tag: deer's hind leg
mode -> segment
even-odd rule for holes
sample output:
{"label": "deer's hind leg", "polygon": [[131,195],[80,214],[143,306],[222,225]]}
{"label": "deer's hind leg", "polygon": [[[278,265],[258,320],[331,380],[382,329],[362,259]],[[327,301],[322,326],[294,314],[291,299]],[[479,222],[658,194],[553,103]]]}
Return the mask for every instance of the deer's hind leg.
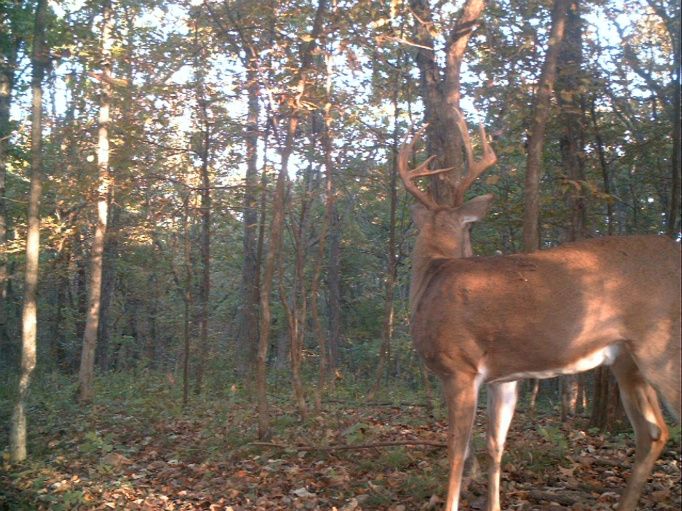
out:
{"label": "deer's hind leg", "polygon": [[488,384],[488,414],[487,447],[489,460],[488,473],[488,496],[487,511],[500,511],[500,492],[501,462],[505,443],[507,435],[515,409],[517,398],[517,380],[512,382],[494,383]]}
{"label": "deer's hind leg", "polygon": [[623,352],[613,363],[612,370],[618,382],[621,397],[624,407],[635,433],[636,443],[635,459],[627,486],[621,497],[618,507],[618,511],[631,511],[635,510],[642,490],[650,475],[654,464],[660,455],[669,437],[667,428],[661,410],[658,398],[654,389],[647,381],[629,353]]}
{"label": "deer's hind leg", "polygon": [[680,329],[680,319],[679,304],[676,305],[668,318],[660,319],[649,331],[640,331],[633,334],[633,338],[646,340],[641,342],[633,342],[627,343],[636,364],[645,378],[660,394],[671,412],[679,423],[682,418],[682,368],[680,363],[682,355],[682,343]]}
{"label": "deer's hind leg", "polygon": [[445,511],[457,511],[462,487],[462,479],[464,464],[468,452],[475,415],[478,392],[480,384],[479,377],[475,374],[471,374],[463,372],[459,372],[442,377],[443,388],[448,408],[448,446],[450,470],[447,497]]}

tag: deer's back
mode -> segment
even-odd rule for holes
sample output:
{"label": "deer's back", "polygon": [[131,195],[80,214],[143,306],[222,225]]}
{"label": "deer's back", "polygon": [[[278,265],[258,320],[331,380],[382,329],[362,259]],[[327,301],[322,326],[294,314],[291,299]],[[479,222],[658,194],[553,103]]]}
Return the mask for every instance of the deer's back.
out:
{"label": "deer's back", "polygon": [[510,359],[518,358],[520,366],[533,361],[539,366],[564,363],[560,353],[548,353],[544,347],[550,340],[556,345],[571,343],[584,349],[586,355],[604,343],[644,336],[657,321],[671,321],[679,327],[680,305],[680,247],[670,239],[656,236],[630,236],[588,240],[530,254],[435,261],[423,277],[425,285],[419,301],[413,305],[412,333],[416,348],[427,359],[442,365],[465,354],[472,367],[485,357],[493,367],[495,358],[504,357],[508,366]]}

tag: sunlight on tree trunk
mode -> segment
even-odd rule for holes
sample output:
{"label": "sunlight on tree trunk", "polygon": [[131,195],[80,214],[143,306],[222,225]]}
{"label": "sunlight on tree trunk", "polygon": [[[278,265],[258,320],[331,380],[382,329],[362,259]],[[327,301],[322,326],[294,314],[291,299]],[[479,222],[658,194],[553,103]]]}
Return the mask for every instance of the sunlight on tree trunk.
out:
{"label": "sunlight on tree trunk", "polygon": [[102,46],[102,76],[100,81],[101,89],[99,119],[97,160],[98,172],[97,209],[97,221],[91,251],[90,275],[88,299],[88,305],[79,375],[79,402],[90,403],[94,396],[94,367],[97,338],[100,317],[103,255],[108,218],[108,206],[110,189],[109,148],[110,108],[112,89],[112,69],[111,52],[113,44],[114,16],[111,2],[106,1],[104,5],[101,42]]}
{"label": "sunlight on tree trunk", "polygon": [[32,59],[32,71],[31,144],[31,175],[28,202],[28,226],[26,244],[26,261],[24,287],[24,298],[22,314],[22,336],[21,369],[17,394],[10,422],[9,447],[10,459],[14,462],[24,461],[27,455],[26,434],[27,436],[26,404],[31,377],[36,365],[37,315],[37,293],[39,270],[40,240],[40,205],[42,189],[42,82],[48,62],[49,49],[45,40],[45,32],[47,12],[47,0],[38,0],[35,13],[34,41]]}

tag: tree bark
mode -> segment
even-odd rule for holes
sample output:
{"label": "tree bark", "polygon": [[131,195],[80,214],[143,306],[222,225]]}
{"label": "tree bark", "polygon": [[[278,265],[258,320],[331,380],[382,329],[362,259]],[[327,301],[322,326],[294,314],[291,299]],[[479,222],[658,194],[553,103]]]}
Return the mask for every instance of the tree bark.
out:
{"label": "tree bark", "polygon": [[680,229],[681,207],[681,192],[682,180],[681,175],[682,171],[681,166],[681,129],[680,124],[681,120],[680,105],[681,96],[680,71],[681,67],[680,56],[680,48],[679,23],[677,23],[677,30],[676,37],[673,38],[673,46],[675,49],[675,68],[673,89],[674,95],[673,99],[672,112],[673,133],[672,137],[673,143],[671,163],[671,188],[670,209],[667,216],[667,234],[676,240]]}
{"label": "tree bark", "polygon": [[257,358],[256,384],[258,423],[258,435],[261,440],[270,435],[269,409],[267,399],[267,355],[270,341],[271,315],[270,297],[272,290],[274,274],[281,247],[284,222],[285,199],[289,160],[294,148],[299,118],[299,108],[307,91],[308,74],[312,65],[313,51],[317,44],[317,40],[322,30],[322,24],[327,7],[327,0],[319,0],[309,39],[302,46],[300,57],[300,64],[297,75],[297,96],[289,99],[287,116],[288,120],[284,144],[281,150],[281,160],[272,207],[273,215],[270,232],[270,246],[265,260],[260,299],[261,310],[260,329]]}
{"label": "tree bark", "polygon": [[571,217],[568,232],[568,241],[574,241],[585,238],[588,233],[587,226],[586,201],[584,195],[585,170],[584,157],[584,127],[583,98],[580,88],[583,75],[582,23],[579,0],[572,0],[568,7],[565,26],[565,35],[560,48],[557,66],[556,95],[560,110],[559,114],[562,128],[560,139],[560,146],[563,170],[570,183],[568,190],[568,204]]}
{"label": "tree bark", "polygon": [[208,101],[204,87],[204,78],[202,70],[197,72],[198,82],[197,97],[199,105],[202,128],[200,179],[201,186],[200,193],[200,214],[201,222],[199,243],[201,276],[199,283],[198,297],[199,315],[198,320],[199,336],[198,357],[195,386],[194,390],[196,394],[200,394],[203,384],[205,367],[208,359],[208,326],[210,287],[210,252],[211,194],[211,186],[209,170],[211,143],[211,128],[208,116]]}
{"label": "tree bark", "polygon": [[[397,271],[396,221],[397,199],[397,158],[399,142],[399,130],[398,123],[400,112],[398,100],[401,87],[400,78],[402,74],[398,73],[393,93],[393,107],[394,111],[393,128],[393,138],[391,152],[391,164],[388,194],[390,198],[389,209],[389,237],[387,247],[387,268],[385,280],[385,291],[384,312],[382,330],[382,338],[375,380],[373,386],[368,395],[369,400],[374,399],[384,377],[390,356],[393,336],[394,318],[394,295]],[[401,68],[399,59],[397,69]]]}
{"label": "tree bark", "polygon": [[613,202],[611,196],[612,190],[611,177],[608,163],[606,157],[603,138],[601,132],[595,105],[596,101],[593,97],[590,103],[590,114],[601,172],[602,176],[603,190],[606,195],[606,217],[607,231],[608,235],[614,235],[614,219]]}
{"label": "tree bark", "polygon": [[[340,359],[342,311],[341,268],[341,223],[336,200],[331,205],[329,232],[329,248],[327,268],[327,278],[329,327],[328,352],[324,354],[328,359],[328,367],[330,372],[334,372]],[[335,183],[332,181],[330,194],[336,195]],[[330,383],[335,382],[335,378],[331,378]]]}
{"label": "tree bark", "polygon": [[457,185],[466,174],[463,163],[462,150],[462,141],[455,126],[453,110],[459,108],[460,96],[461,67],[468,42],[476,26],[485,6],[485,0],[466,0],[459,17],[454,24],[446,43],[446,65],[442,71],[438,66],[433,38],[430,32],[432,28],[432,14],[428,0],[411,0],[411,6],[416,18],[415,36],[419,45],[416,54],[416,61],[420,71],[420,81],[424,106],[424,119],[427,124],[427,146],[428,154],[436,157],[436,167],[454,169],[450,172],[442,173],[431,178],[431,192],[437,202],[445,206],[459,206],[464,202],[463,191],[458,190]]}
{"label": "tree bark", "polygon": [[102,75],[101,79],[97,160],[98,165],[97,222],[91,252],[88,306],[79,374],[79,403],[90,403],[94,396],[94,367],[97,338],[100,316],[103,256],[108,217],[108,210],[110,187],[109,148],[110,109],[112,90],[112,54],[114,19],[112,5],[109,0],[105,0],[103,7],[102,36],[101,37]]}
{"label": "tree bark", "polygon": [[322,401],[328,380],[329,365],[328,348],[328,338],[319,316],[319,287],[329,231],[335,200],[334,192],[332,130],[332,117],[331,113],[332,105],[332,76],[331,55],[326,55],[327,70],[326,101],[323,112],[323,120],[321,138],[324,157],[325,179],[325,201],[324,216],[320,236],[317,258],[311,284],[311,316],[315,335],[318,341],[319,355],[319,372],[318,385],[315,397],[315,407],[318,414],[322,408]]}
{"label": "tree bark", "polygon": [[32,56],[32,79],[31,83],[32,95],[31,120],[31,171],[28,210],[28,225],[26,245],[26,261],[22,318],[22,345],[20,378],[10,424],[9,447],[10,459],[14,462],[25,461],[27,454],[26,438],[27,426],[25,409],[31,377],[36,364],[37,312],[37,292],[39,272],[40,234],[40,205],[42,189],[42,83],[49,60],[49,50],[46,39],[47,0],[38,0],[35,13],[34,38]]}
{"label": "tree bark", "polygon": [[257,56],[251,57],[247,71],[248,108],[245,141],[247,163],[243,204],[243,258],[240,289],[242,297],[237,321],[238,327],[236,341],[238,366],[237,371],[243,378],[254,374],[257,349],[258,333],[259,282],[258,233],[259,228],[257,191],[258,187],[258,120],[260,112],[259,101],[258,65]]}
{"label": "tree bark", "polygon": [[[567,199],[570,216],[568,228],[568,241],[575,241],[585,238],[587,234],[587,225],[586,202],[584,195],[585,172],[584,167],[584,147],[583,98],[580,89],[583,74],[582,67],[583,60],[582,49],[582,22],[579,0],[573,0],[569,3],[566,17],[564,38],[560,47],[557,63],[556,96],[560,109],[559,115],[562,128],[560,139],[561,160],[564,174],[568,181]],[[561,378],[561,417],[563,422],[567,417],[576,415],[580,387],[578,375],[567,375]]]}
{"label": "tree bark", "polygon": [[[10,339],[7,322],[8,318],[7,288],[8,284],[8,264],[6,250],[8,221],[7,216],[6,189],[7,164],[9,153],[9,139],[11,134],[10,115],[11,102],[14,85],[18,53],[22,40],[14,21],[17,16],[11,13],[11,32],[8,37],[8,44],[2,46],[2,56],[0,60],[0,347],[3,353],[8,354],[11,350],[9,345]],[[14,1],[14,8],[18,8],[20,2]]]}
{"label": "tree bark", "polygon": [[109,316],[110,306],[114,296],[116,280],[117,262],[119,247],[118,232],[121,207],[111,203],[110,208],[111,215],[108,223],[103,254],[102,271],[102,284],[100,314],[98,328],[96,352],[96,363],[99,368],[104,371],[109,370],[110,363],[109,350],[109,340],[110,336],[109,327]]}
{"label": "tree bark", "polygon": [[523,226],[524,252],[532,252],[540,248],[539,225],[539,186],[542,173],[542,160],[544,145],[546,123],[550,112],[550,101],[556,75],[556,68],[559,52],[564,36],[569,0],[555,0],[552,16],[552,26],[547,50],[534,101],[528,145],[527,163],[524,198],[525,202]]}
{"label": "tree bark", "polygon": [[292,115],[289,126],[292,141],[288,142],[283,151],[273,199],[269,249],[265,258],[260,297],[260,307],[261,311],[256,371],[256,385],[258,424],[258,436],[261,440],[269,438],[270,432],[269,408],[267,400],[267,357],[270,340],[271,318],[271,310],[270,301],[275,269],[281,245],[284,222],[284,214],[286,183],[288,172],[288,162],[293,146],[293,133],[296,129],[297,119]]}
{"label": "tree bark", "polygon": [[[189,210],[190,193],[188,189],[183,199],[183,212],[182,221],[184,265],[184,276],[182,288],[183,304],[183,365],[182,369],[183,379],[183,395],[182,402],[183,406],[187,406],[189,399],[191,346],[191,334],[192,312],[194,305],[194,294],[192,291],[192,286],[193,278],[190,231],[189,224]],[[181,280],[178,278],[178,285]]]}

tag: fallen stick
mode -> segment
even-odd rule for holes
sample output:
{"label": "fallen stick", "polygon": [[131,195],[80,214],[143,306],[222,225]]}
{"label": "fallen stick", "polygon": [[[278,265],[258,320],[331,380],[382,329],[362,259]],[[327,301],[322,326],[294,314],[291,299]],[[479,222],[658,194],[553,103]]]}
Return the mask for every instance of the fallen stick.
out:
{"label": "fallen stick", "polygon": [[293,449],[299,451],[325,451],[348,450],[368,449],[375,448],[401,446],[409,445],[410,446],[426,446],[442,448],[446,448],[447,444],[443,443],[423,441],[401,441],[397,442],[380,442],[368,444],[344,445],[316,446],[290,446],[269,442],[250,442],[249,445],[278,448],[283,449]]}

